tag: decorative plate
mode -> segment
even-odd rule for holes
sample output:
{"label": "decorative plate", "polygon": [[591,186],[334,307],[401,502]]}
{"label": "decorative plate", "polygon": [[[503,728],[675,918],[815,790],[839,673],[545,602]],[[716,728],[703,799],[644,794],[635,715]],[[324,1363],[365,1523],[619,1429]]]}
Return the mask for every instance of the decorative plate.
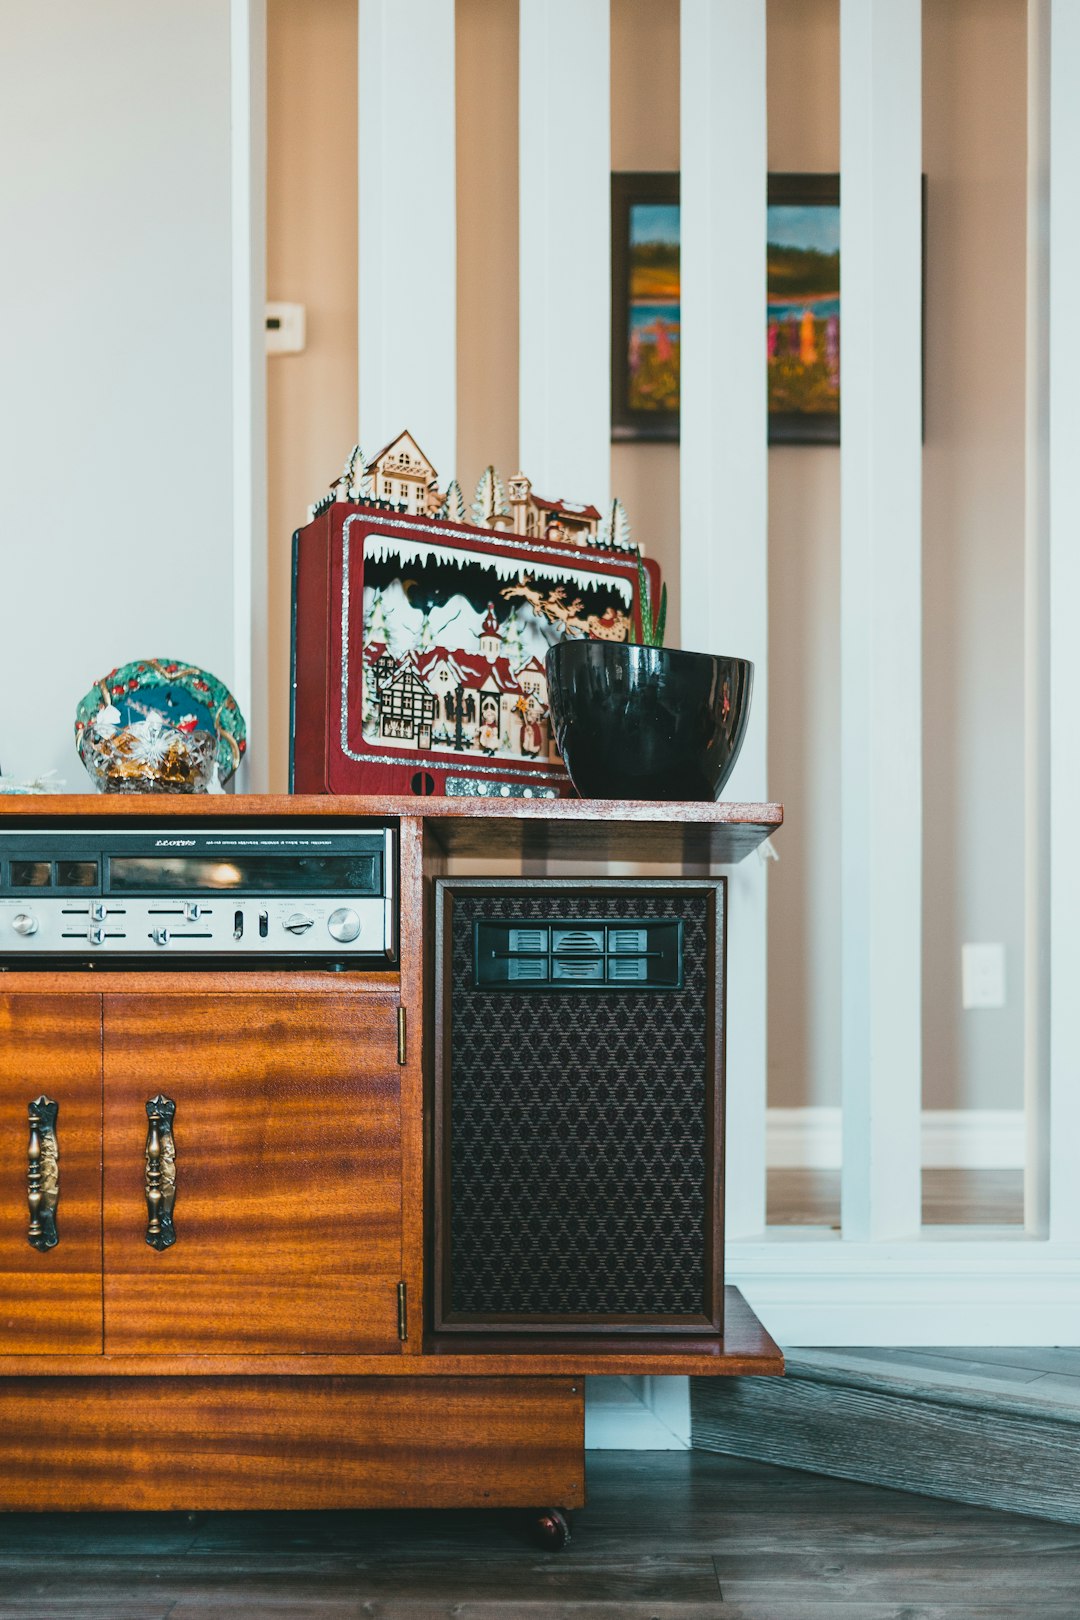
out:
{"label": "decorative plate", "polygon": [[[92,774],[97,774],[89,759],[95,739],[133,729],[137,733],[161,731],[191,738],[207,732],[215,742],[213,757],[220,783],[224,785],[234,774],[246,750],[246,725],[235,699],[222,682],[206,671],[174,659],[164,658],[134,661],[118,667],[97,682],[78,704],[75,727],[76,746]],[[160,723],[149,716],[160,716]]]}

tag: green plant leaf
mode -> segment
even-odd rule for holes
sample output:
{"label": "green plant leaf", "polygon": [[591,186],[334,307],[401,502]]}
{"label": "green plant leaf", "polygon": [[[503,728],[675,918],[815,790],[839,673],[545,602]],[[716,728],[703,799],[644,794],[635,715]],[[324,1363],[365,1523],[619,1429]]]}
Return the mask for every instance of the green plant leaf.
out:
{"label": "green plant leaf", "polygon": [[650,588],[642,557],[640,550],[637,550],[637,561],[642,644],[651,647],[654,632]]}
{"label": "green plant leaf", "polygon": [[667,607],[667,593],[666,582],[661,587],[659,610],[654,628],[654,638],[651,644],[659,648],[663,648],[665,635]]}

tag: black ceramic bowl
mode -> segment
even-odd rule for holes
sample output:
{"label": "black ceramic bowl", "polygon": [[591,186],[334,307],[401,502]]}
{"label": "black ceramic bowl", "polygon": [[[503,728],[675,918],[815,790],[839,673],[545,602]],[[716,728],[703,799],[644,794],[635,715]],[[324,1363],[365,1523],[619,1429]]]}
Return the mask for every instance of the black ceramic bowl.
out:
{"label": "black ceramic bowl", "polygon": [[550,648],[546,658],[550,706],[557,743],[576,790],[585,798],[712,801],[718,798],[737,760],[748,721],[753,675],[753,663],[743,659],[596,640],[566,640]]}

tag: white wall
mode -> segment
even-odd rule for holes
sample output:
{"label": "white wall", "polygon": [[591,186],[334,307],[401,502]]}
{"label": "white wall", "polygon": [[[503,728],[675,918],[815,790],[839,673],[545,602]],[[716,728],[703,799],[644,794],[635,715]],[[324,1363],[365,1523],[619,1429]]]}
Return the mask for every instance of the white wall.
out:
{"label": "white wall", "polygon": [[232,383],[233,349],[230,0],[5,0],[0,9],[0,307],[4,311],[0,401],[0,753],[5,773],[58,771],[77,792],[90,785],[71,743],[76,704],[93,682],[118,663],[148,655],[178,657],[211,669],[247,701],[248,675],[235,667],[234,599]]}

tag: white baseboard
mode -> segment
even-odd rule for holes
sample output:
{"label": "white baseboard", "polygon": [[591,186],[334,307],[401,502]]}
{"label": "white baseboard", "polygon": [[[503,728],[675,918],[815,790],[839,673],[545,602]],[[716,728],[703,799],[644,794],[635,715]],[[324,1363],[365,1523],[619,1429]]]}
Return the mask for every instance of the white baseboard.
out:
{"label": "white baseboard", "polygon": [[[922,1161],[924,1168],[1024,1168],[1026,1131],[1024,1110],[973,1110],[924,1110],[922,1116]],[[814,1106],[801,1108],[770,1108],[767,1112],[766,1162],[770,1168],[840,1169],[842,1158],[842,1113],[839,1107]]]}
{"label": "white baseboard", "polygon": [[657,1376],[653,1377],[589,1377],[586,1383],[585,1449],[648,1450],[690,1449],[690,1414],[689,1381],[686,1377]]}
{"label": "white baseboard", "polygon": [[1047,1346],[1080,1344],[1080,1246],[1033,1239],[1018,1229],[938,1228],[906,1243],[857,1243],[826,1232],[791,1235],[779,1228],[762,1241],[734,1241],[727,1246],[726,1280],[738,1286],[780,1346]]}

